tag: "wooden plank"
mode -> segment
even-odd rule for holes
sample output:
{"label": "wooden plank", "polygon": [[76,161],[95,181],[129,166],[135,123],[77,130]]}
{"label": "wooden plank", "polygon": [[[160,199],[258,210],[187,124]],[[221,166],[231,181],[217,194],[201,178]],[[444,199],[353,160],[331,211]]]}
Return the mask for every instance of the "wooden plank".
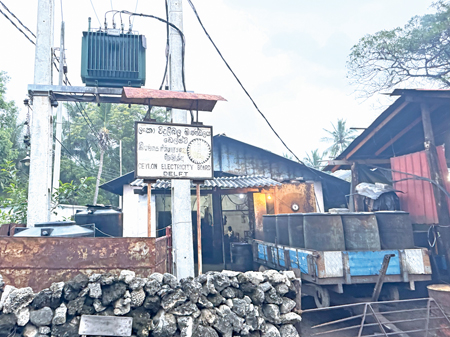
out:
{"label": "wooden plank", "polygon": [[[345,159],[348,159],[366,143],[379,131],[390,121],[401,111],[410,103],[408,102],[404,102],[398,107],[386,118],[376,127],[360,142],[345,156]],[[332,172],[334,172],[338,169],[340,165],[336,165],[332,170]]]}
{"label": "wooden plank", "polygon": [[360,160],[362,159],[354,160],[350,160],[352,159],[348,160],[327,160],[327,165],[352,165],[353,163],[362,164],[368,164],[366,165],[375,164],[373,165],[380,164],[388,164],[390,163],[389,159],[368,159]]}
{"label": "wooden plank", "polygon": [[97,336],[95,335],[108,336],[127,337],[131,336],[132,331],[132,327],[133,317],[104,316],[90,315],[82,315],[81,317],[79,329],[79,334],[82,335]]}
{"label": "wooden plank", "polygon": [[409,131],[415,126],[419,123],[421,122],[421,117],[419,117],[402,130],[389,141],[378,150],[375,152],[375,156],[377,156],[387,149],[390,146],[396,141]]}

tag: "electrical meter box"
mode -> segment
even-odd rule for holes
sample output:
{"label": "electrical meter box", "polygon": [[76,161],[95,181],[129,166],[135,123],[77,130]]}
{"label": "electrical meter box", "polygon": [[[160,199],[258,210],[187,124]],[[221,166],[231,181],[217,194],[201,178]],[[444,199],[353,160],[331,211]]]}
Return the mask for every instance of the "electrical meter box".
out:
{"label": "electrical meter box", "polygon": [[86,86],[105,87],[140,87],[145,84],[146,64],[146,40],[145,36],[131,33],[124,33],[119,30],[114,29],[110,29],[105,31],[91,31],[83,32],[82,43],[81,77]]}

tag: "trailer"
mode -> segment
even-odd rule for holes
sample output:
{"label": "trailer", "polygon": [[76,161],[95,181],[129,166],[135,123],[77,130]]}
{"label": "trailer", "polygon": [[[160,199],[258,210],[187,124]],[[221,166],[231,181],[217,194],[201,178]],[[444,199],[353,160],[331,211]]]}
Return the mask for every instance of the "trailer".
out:
{"label": "trailer", "polygon": [[406,286],[411,290],[415,290],[415,282],[431,280],[432,273],[428,251],[424,248],[379,250],[375,251],[319,251],[310,249],[298,248],[252,239],[253,259],[256,264],[282,270],[294,270],[299,274],[303,282],[302,293],[307,296],[313,296],[317,307],[326,307],[330,305],[330,292],[341,294],[352,286],[365,285],[370,289],[374,289],[373,295],[378,291],[378,296],[384,282],[383,290],[387,293],[388,299],[395,300],[399,298],[398,286]]}

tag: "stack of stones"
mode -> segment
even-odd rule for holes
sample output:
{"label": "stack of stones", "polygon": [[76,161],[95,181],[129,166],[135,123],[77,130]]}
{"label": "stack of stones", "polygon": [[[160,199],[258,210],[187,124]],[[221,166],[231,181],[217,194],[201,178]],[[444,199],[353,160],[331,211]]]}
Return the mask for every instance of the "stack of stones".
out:
{"label": "stack of stones", "polygon": [[209,272],[198,277],[178,280],[173,275],[155,273],[146,278],[136,277],[134,271],[122,270],[120,275],[104,274],[78,275],[68,282],[53,283],[50,287],[35,294],[31,288],[18,289],[0,282],[2,291],[0,302],[0,337],[15,336],[38,337],[77,337],[81,315],[127,316],[133,317],[133,336],[142,337],[169,337],[173,336],[186,337],[230,337],[237,336],[260,337],[299,337],[295,325],[302,319],[295,311],[295,289],[293,285],[294,273],[290,271],[281,272],[270,270],[263,272],[255,272],[251,271],[243,273],[231,271]]}

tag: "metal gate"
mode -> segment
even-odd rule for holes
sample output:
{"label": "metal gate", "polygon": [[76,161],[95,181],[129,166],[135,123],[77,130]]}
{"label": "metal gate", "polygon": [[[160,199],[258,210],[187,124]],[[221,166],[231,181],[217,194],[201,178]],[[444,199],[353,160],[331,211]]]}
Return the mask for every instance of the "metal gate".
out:
{"label": "metal gate", "polygon": [[353,337],[397,336],[404,337],[431,337],[435,336],[442,337],[450,336],[450,320],[441,307],[431,298],[377,302],[370,302],[336,306],[327,308],[307,310],[303,311],[304,320],[311,320],[315,322],[311,327],[302,326],[302,336],[331,336],[336,337],[340,336]]}

